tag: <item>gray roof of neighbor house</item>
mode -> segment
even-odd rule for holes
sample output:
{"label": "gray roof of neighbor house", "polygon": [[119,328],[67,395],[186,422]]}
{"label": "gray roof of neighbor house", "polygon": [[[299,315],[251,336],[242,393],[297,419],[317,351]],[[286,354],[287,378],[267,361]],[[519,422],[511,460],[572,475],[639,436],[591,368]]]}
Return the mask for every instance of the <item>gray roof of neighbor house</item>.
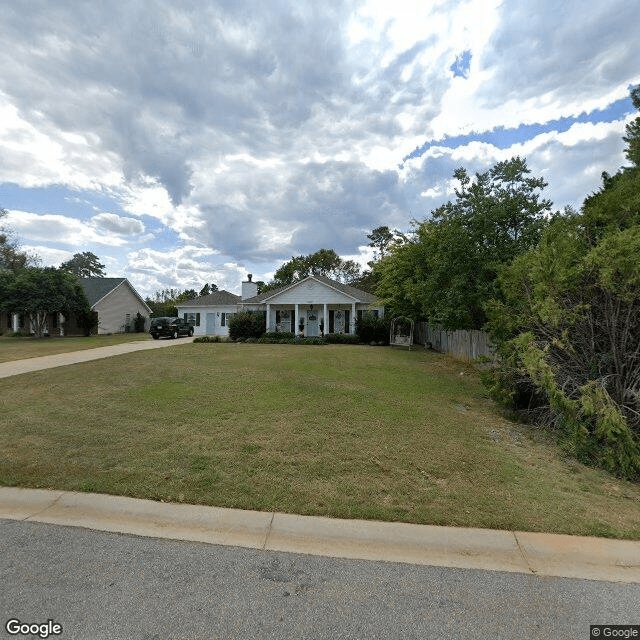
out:
{"label": "gray roof of neighbor house", "polygon": [[88,278],[81,278],[80,283],[91,307],[95,304],[123,282],[126,278],[112,278],[90,277]]}
{"label": "gray roof of neighbor house", "polygon": [[377,298],[373,295],[369,293],[356,288],[331,279],[325,276],[317,275],[312,275],[280,288],[267,291],[256,296],[242,301],[243,304],[254,304],[263,302],[267,299],[275,296],[282,292],[299,284],[309,278],[313,278],[322,283],[346,294],[362,303],[370,304],[376,302]]}
{"label": "gray roof of neighbor house", "polygon": [[148,308],[142,297],[128,281],[126,278],[114,278],[92,277],[80,278],[80,283],[84,291],[90,306],[92,307],[112,291],[124,282],[128,284],[134,294],[141,300],[144,305]]}
{"label": "gray roof of neighbor house", "polygon": [[190,307],[201,306],[224,305],[234,305],[239,303],[242,297],[223,290],[218,290],[208,295],[195,298],[180,303],[175,307]]}

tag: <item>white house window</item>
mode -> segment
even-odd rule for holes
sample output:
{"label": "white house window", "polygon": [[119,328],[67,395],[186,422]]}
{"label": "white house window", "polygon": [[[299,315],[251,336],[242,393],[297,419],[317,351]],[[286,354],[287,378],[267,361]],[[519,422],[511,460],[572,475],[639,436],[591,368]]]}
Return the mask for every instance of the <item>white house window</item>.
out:
{"label": "white house window", "polygon": [[184,320],[193,326],[197,326],[196,327],[200,326],[200,318],[201,314],[199,313],[184,313]]}
{"label": "white house window", "polygon": [[220,314],[221,320],[221,326],[227,326],[229,322],[229,320],[233,317],[234,313],[229,313],[223,312]]}

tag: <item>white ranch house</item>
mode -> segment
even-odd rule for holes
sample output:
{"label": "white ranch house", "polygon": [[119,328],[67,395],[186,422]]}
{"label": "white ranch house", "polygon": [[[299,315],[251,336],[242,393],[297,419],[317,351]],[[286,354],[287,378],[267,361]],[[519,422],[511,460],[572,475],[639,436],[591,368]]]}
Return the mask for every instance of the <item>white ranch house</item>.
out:
{"label": "white ranch house", "polygon": [[321,276],[312,275],[290,285],[257,295],[257,285],[249,277],[242,284],[242,292],[240,296],[224,291],[217,291],[209,295],[193,299],[177,305],[179,315],[193,324],[195,335],[228,336],[228,321],[233,314],[243,311],[261,312],[265,314],[267,332],[279,331],[290,332],[308,337],[320,336],[321,330],[325,333],[354,333],[356,318],[367,312],[383,316],[383,306],[373,295],[358,289]]}

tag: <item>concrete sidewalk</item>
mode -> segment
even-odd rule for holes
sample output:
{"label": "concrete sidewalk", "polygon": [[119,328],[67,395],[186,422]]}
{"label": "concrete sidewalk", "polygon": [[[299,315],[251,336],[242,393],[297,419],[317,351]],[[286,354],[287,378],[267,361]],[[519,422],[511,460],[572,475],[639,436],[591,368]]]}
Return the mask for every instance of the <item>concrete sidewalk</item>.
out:
{"label": "concrete sidewalk", "polygon": [[170,340],[137,341],[108,346],[38,357],[0,363],[0,378],[78,363],[115,356],[136,351],[169,347],[192,342],[194,337],[187,337]]}
{"label": "concrete sidewalk", "polygon": [[640,542],[550,534],[515,532],[337,519],[165,503],[107,495],[20,488],[0,488],[0,518],[31,521],[152,537],[333,557],[488,570],[627,583],[640,583]]}

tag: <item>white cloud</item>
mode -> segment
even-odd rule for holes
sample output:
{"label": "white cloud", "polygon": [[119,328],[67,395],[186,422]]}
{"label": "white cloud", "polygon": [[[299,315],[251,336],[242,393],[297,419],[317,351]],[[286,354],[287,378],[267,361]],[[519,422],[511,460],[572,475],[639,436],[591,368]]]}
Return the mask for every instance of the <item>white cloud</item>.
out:
{"label": "white cloud", "polygon": [[77,219],[57,214],[38,214],[22,211],[10,210],[6,219],[7,226],[13,229],[19,236],[28,238],[32,241],[56,243],[65,246],[81,247],[92,244],[118,247],[126,244],[126,240],[116,234],[109,235],[99,231],[92,225]]}
{"label": "white cloud", "polygon": [[[208,264],[209,258],[231,265],[251,265],[256,274],[267,273],[288,257],[330,246],[343,255],[358,255],[367,232],[380,225],[405,228],[411,218],[423,216],[451,195],[452,170],[464,163],[471,171],[487,169],[493,162],[518,152],[549,180],[557,206],[578,201],[598,184],[600,170],[613,170],[622,162],[621,123],[572,127],[566,132],[541,134],[504,150],[478,141],[452,150],[440,145],[397,169],[404,156],[431,139],[553,121],[602,108],[627,95],[629,83],[639,82],[635,26],[640,20],[638,3],[533,0],[522,4],[482,0],[314,2],[252,4],[193,1],[188,8],[163,0],[107,4],[69,2],[36,4],[26,13],[18,3],[5,3],[0,29],[3,45],[0,51],[0,183],[93,192],[102,199],[78,220],[78,207],[48,207],[49,215],[25,212],[14,227],[25,243],[63,247],[112,246],[114,269],[138,269],[146,283],[205,281],[203,274],[224,278],[237,277],[240,269]],[[467,77],[452,77],[451,64],[466,50],[472,57]],[[159,255],[144,252],[166,252],[173,264],[164,264]],[[129,265],[123,251],[137,247]],[[193,252],[195,247],[212,252],[207,258]],[[166,273],[151,272],[162,263]]]}
{"label": "white cloud", "polygon": [[92,225],[98,229],[115,234],[124,236],[139,235],[143,233],[145,229],[144,225],[140,220],[124,217],[111,213],[102,213],[93,217],[91,220]]}
{"label": "white cloud", "polygon": [[218,262],[213,251],[207,248],[192,246],[185,246],[169,251],[162,251],[147,249],[131,252],[127,256],[127,261],[123,271],[135,285],[138,291],[145,296],[152,296],[156,291],[173,288],[178,290],[193,289],[199,291],[205,283],[216,284],[218,288],[234,292],[239,289],[241,280],[245,278],[248,271],[245,266],[228,262]]}
{"label": "white cloud", "polygon": [[56,249],[42,245],[26,245],[21,247],[28,255],[35,256],[42,265],[47,266],[57,266],[67,261],[73,257],[73,252],[64,250]]}

